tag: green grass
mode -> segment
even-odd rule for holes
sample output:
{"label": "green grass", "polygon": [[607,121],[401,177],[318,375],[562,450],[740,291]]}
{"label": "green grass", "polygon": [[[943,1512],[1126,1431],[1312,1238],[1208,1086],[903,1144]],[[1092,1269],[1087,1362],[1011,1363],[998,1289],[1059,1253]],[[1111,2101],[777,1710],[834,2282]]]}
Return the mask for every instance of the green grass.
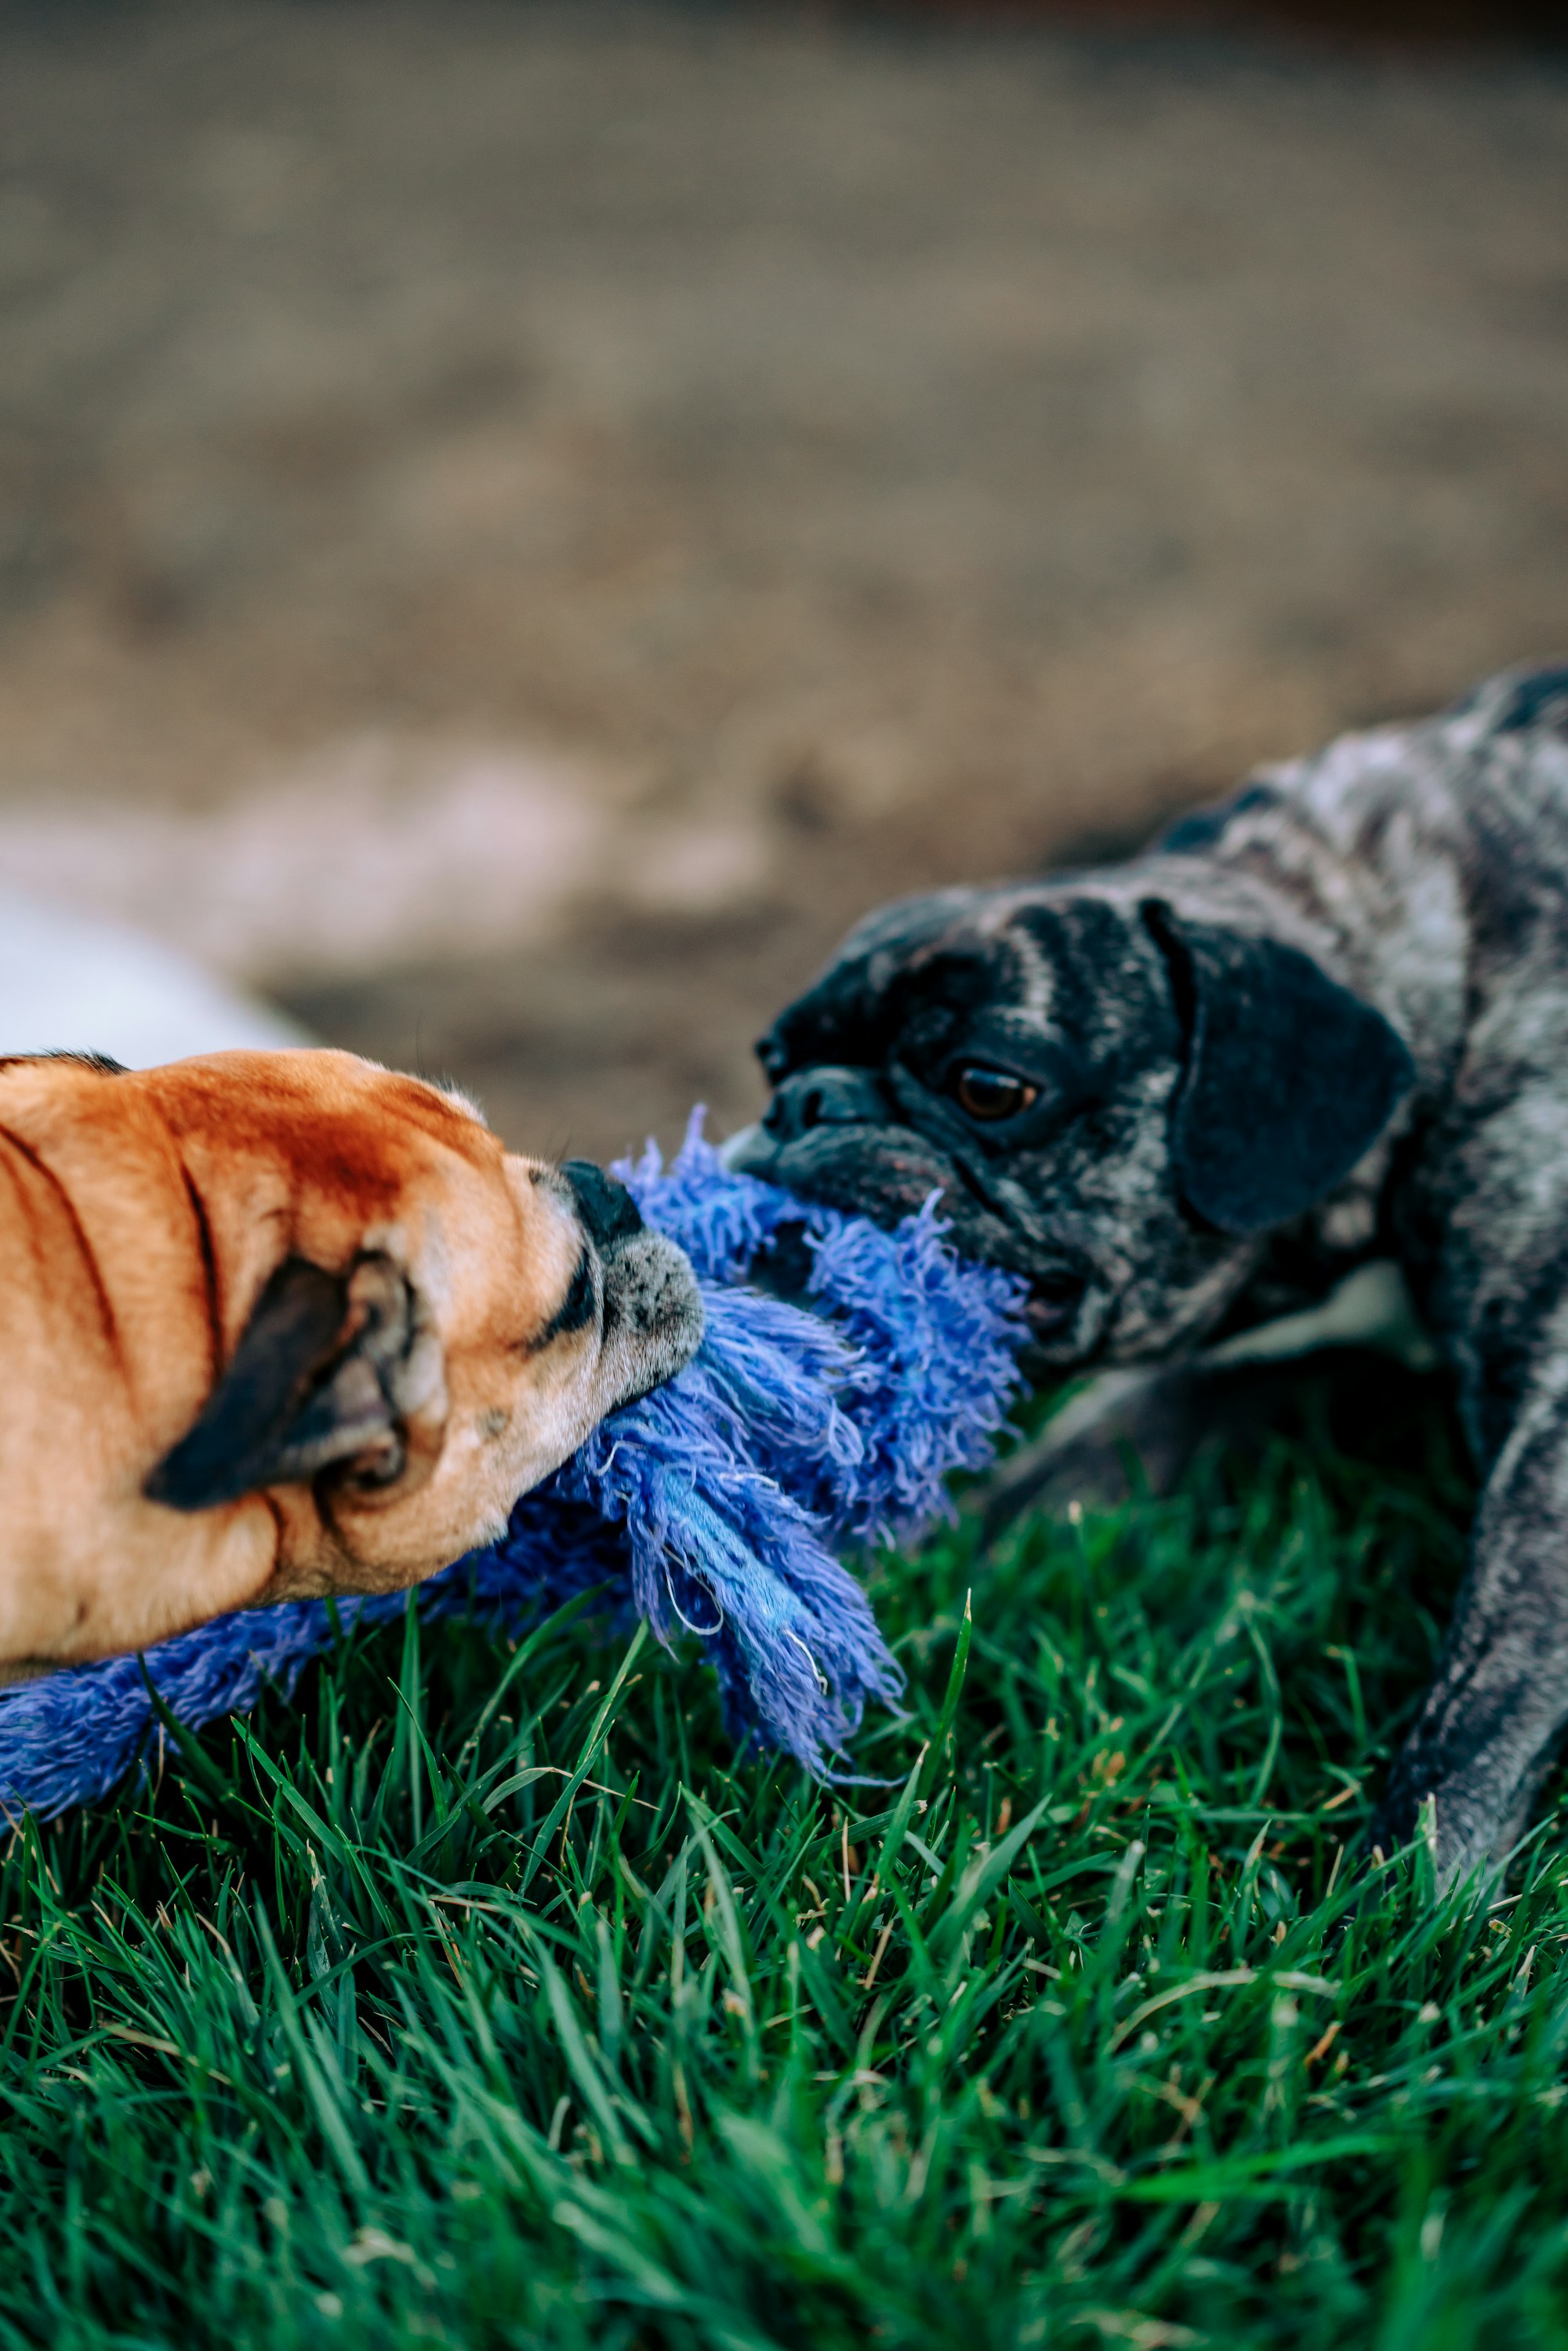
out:
{"label": "green grass", "polygon": [[61,2346],[1444,2346],[1568,2343],[1568,1844],[1552,1813],[1524,1867],[1495,1899],[1435,1903],[1420,1855],[1358,1878],[1354,1850],[1391,1743],[1426,1675],[1460,1562],[1466,1499],[1431,1423],[1427,1458],[1400,1471],[1281,1449],[1241,1479],[1077,1525],[1029,1522],[987,1562],[967,1526],[877,1570],[879,1607],[910,1668],[912,1719],[867,1738],[862,1765],[891,1783],[834,1793],[728,1755],[705,1674],[643,1644],[608,1649],[559,1619],[512,1652],[463,1628],[350,1638],[287,1706],[168,1748],[148,1791],[10,1844],[0,1897],[0,2343]]}

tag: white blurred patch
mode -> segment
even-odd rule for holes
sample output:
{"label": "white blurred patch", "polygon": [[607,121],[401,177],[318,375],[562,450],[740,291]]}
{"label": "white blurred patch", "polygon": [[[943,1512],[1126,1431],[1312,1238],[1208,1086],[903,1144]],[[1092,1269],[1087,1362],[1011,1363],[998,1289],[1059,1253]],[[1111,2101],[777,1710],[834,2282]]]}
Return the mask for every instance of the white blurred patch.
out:
{"label": "white blurred patch", "polygon": [[748,898],[763,879],[767,846],[757,827],[725,825],[685,826],[649,834],[643,855],[629,862],[621,881],[628,894],[646,904],[684,913],[704,913]]}
{"label": "white blurred patch", "polygon": [[0,890],[0,1053],[87,1050],[104,1053],[130,1067],[149,1067],[201,1053],[236,1048],[274,1049],[304,1046],[313,1040],[281,1014],[217,980],[179,954],[125,928]]}
{"label": "white blurred patch", "polygon": [[348,973],[378,964],[503,946],[536,932],[562,901],[601,879],[616,814],[613,780],[509,747],[421,745],[373,736],[324,751],[308,764],[218,809],[190,811],[97,805],[60,810],[18,807],[0,810],[0,883],[132,925],[239,978],[262,980]]}
{"label": "white blurred patch", "polygon": [[1435,1370],[1442,1359],[1416,1307],[1402,1266],[1394,1259],[1377,1258],[1353,1270],[1316,1306],[1247,1330],[1208,1350],[1199,1360],[1212,1367],[1287,1359],[1330,1347],[1359,1345],[1389,1354],[1415,1372]]}

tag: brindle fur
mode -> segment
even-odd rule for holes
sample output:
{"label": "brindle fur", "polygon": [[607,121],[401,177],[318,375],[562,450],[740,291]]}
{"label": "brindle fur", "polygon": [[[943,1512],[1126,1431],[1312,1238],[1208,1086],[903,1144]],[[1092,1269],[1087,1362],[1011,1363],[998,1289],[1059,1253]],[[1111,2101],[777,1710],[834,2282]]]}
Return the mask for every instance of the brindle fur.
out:
{"label": "brindle fur", "polygon": [[[1498,677],[1437,719],[1343,737],[1315,756],[1263,771],[1229,803],[1189,818],[1128,863],[1017,884],[947,891],[880,910],[859,926],[823,977],[783,1014],[759,1049],[776,1089],[769,1114],[739,1162],[812,1196],[892,1218],[939,1188],[959,1247],[1030,1276],[1038,1356],[1050,1367],[1183,1364],[1212,1342],[1312,1304],[1364,1260],[1394,1255],[1458,1386],[1483,1489],[1466,1583],[1433,1685],[1393,1772],[1374,1835],[1386,1849],[1412,1834],[1423,1797],[1434,1797],[1437,1856],[1445,1879],[1495,1863],[1517,1842],[1568,1714],[1568,665]],[[950,1091],[957,1062],[1005,1066],[1040,1088],[1033,1108],[989,1128],[967,1118]]]}

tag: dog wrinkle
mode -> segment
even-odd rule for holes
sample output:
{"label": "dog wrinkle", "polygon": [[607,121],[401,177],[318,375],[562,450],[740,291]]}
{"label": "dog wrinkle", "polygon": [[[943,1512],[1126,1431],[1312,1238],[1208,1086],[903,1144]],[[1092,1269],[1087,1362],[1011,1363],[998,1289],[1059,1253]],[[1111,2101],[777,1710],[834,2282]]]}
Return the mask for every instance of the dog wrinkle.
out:
{"label": "dog wrinkle", "polygon": [[218,1268],[210,1221],[203,1196],[189,1170],[182,1161],[180,1171],[195,1228],[202,1297],[204,1305],[211,1345],[208,1379],[215,1379],[223,1356],[223,1331]]}
{"label": "dog wrinkle", "polygon": [[[36,1176],[50,1196],[57,1217],[68,1228],[97,1306],[104,1342],[118,1364],[122,1359],[120,1333],[115,1310],[99,1259],[68,1190],[42,1154],[14,1130],[0,1123],[0,1147],[18,1159]],[[35,1255],[40,1250],[40,1222],[30,1213],[29,1225],[35,1238]]]}

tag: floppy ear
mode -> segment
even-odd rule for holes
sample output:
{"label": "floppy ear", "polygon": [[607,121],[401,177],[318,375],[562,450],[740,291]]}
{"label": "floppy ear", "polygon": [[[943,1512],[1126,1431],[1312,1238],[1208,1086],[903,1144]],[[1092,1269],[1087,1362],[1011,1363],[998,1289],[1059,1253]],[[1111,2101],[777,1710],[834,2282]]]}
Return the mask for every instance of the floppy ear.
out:
{"label": "floppy ear", "polygon": [[1330,978],[1310,956],[1291,946],[1181,920],[1163,902],[1148,902],[1143,911],[1149,930],[1165,955],[1187,1038],[1187,1067],[1174,1113],[1174,1157],[1178,1180],[1188,1206],[1218,1230],[1239,1236],[1254,1234],[1301,1215],[1341,1182],[1376,1139],[1416,1081],[1416,1069],[1404,1041],[1381,1014]]}
{"label": "floppy ear", "polygon": [[226,1368],[195,1424],[152,1472],[143,1489],[149,1498],[186,1512],[209,1508],[271,1485],[310,1480],[327,1468],[352,1461],[361,1483],[386,1484],[403,1468],[404,1445],[394,1404],[396,1374],[408,1354],[413,1322],[412,1294],[402,1273],[384,1257],[366,1256],[340,1276],[300,1258],[287,1259],[269,1279]]}

